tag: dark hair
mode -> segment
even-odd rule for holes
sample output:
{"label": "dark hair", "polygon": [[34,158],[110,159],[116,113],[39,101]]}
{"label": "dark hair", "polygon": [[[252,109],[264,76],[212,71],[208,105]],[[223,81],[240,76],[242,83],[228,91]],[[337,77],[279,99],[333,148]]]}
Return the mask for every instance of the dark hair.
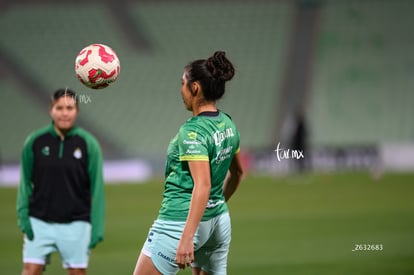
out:
{"label": "dark hair", "polygon": [[196,60],[190,63],[185,67],[187,74],[187,85],[191,91],[191,84],[194,82],[199,81],[205,99],[209,101],[213,100],[217,100],[221,98],[224,94],[225,90],[225,82],[230,80],[234,77],[235,71],[233,65],[226,57],[224,51],[216,51],[213,55],[207,59]]}
{"label": "dark hair", "polygon": [[67,96],[71,97],[76,103],[77,108],[78,106],[78,101],[77,96],[75,92],[67,88],[63,89],[63,88],[55,91],[51,97],[51,106],[53,106],[53,105],[58,99],[62,97]]}

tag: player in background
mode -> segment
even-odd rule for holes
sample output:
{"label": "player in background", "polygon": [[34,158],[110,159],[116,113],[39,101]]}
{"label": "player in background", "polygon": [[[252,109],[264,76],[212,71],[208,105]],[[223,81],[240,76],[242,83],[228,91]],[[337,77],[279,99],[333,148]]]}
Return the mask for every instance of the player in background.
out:
{"label": "player in background", "polygon": [[217,108],[216,103],[223,95],[225,91],[225,83],[234,77],[234,68],[232,64],[226,57],[224,52],[219,51],[207,59],[193,61],[185,67],[182,79],[181,94],[186,109],[192,112],[193,116],[182,125],[177,134],[170,142],[168,149],[165,176],[165,188],[159,214],[149,231],[148,237],[137,260],[134,275],[163,274],[176,274],[179,270],[191,265],[193,270],[193,274],[227,274],[227,259],[231,236],[231,225],[227,202],[236,190],[241,182],[243,171],[239,154],[240,136],[235,124],[229,116]]}
{"label": "player in background", "polygon": [[42,274],[52,252],[58,251],[61,257],[63,265],[69,275],[77,275],[86,274],[90,250],[103,240],[104,233],[105,203],[102,167],[102,155],[99,143],[90,133],[76,126],[75,121],[79,111],[79,107],[75,93],[68,89],[59,89],[52,96],[49,110],[52,120],[51,124],[30,134],[26,140],[22,151],[21,176],[17,199],[17,208],[18,224],[24,235],[23,262],[23,275]]}

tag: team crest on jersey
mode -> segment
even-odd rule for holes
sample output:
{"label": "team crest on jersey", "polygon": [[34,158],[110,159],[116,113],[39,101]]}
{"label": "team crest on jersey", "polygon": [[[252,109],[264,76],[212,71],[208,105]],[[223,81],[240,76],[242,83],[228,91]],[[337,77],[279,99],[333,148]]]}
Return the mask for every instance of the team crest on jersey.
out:
{"label": "team crest on jersey", "polygon": [[45,156],[49,156],[50,154],[50,150],[49,146],[44,146],[41,151],[41,153]]}
{"label": "team crest on jersey", "polygon": [[197,133],[195,132],[191,132],[187,134],[187,135],[190,139],[195,140],[197,136]]}
{"label": "team crest on jersey", "polygon": [[82,152],[80,148],[78,146],[74,151],[73,156],[77,159],[81,159],[82,157]]}

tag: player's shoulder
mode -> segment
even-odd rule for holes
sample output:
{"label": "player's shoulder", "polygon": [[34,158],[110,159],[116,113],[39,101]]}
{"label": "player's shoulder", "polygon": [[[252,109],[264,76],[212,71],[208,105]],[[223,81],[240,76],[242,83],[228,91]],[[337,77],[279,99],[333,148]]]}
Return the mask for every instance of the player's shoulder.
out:
{"label": "player's shoulder", "polygon": [[225,112],[221,111],[220,112],[220,113],[222,117],[222,119],[227,121],[227,122],[231,124],[235,127],[236,127],[236,124],[231,115]]}
{"label": "player's shoulder", "polygon": [[87,144],[92,144],[95,146],[99,146],[99,143],[96,137],[89,131],[81,127],[77,126],[72,130],[72,134],[75,135],[77,135],[86,141]]}
{"label": "player's shoulder", "polygon": [[181,125],[178,132],[180,136],[181,135],[185,133],[196,132],[200,131],[199,130],[199,125],[193,118],[189,118],[185,123]]}
{"label": "player's shoulder", "polygon": [[194,116],[190,118],[180,127],[179,133],[180,132],[196,132],[201,134],[202,133],[208,131],[208,124],[209,126],[208,117],[207,119],[204,117],[198,116]]}
{"label": "player's shoulder", "polygon": [[94,135],[89,131],[81,127],[77,126],[76,126],[71,130],[73,131],[71,131],[73,135],[78,135],[82,137],[95,139]]}
{"label": "player's shoulder", "polygon": [[232,115],[230,115],[227,113],[220,110],[220,114],[224,117],[228,119],[233,120],[231,116]]}
{"label": "player's shoulder", "polygon": [[235,124],[231,116],[228,114],[220,110],[217,116],[194,116],[190,118],[181,126],[180,131],[187,131],[191,130],[199,132],[207,131],[206,132],[210,133],[212,129],[214,129],[217,127],[222,127],[218,125],[231,125],[235,126]]}
{"label": "player's shoulder", "polygon": [[32,144],[39,138],[51,132],[51,125],[47,125],[47,126],[42,127],[35,130],[30,133],[29,134],[26,138],[24,144],[26,146],[30,144]]}
{"label": "player's shoulder", "polygon": [[202,118],[198,116],[192,116],[191,118],[187,119],[187,120],[182,126],[181,124],[180,130],[183,130],[195,128],[199,128],[199,127],[202,123]]}

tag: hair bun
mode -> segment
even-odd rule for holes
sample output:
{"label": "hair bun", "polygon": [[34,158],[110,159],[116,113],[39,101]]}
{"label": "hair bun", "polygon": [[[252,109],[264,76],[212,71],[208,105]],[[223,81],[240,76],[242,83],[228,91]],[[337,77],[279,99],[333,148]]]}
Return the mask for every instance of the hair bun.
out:
{"label": "hair bun", "polygon": [[214,78],[224,81],[228,81],[232,79],[234,75],[235,71],[233,66],[231,62],[226,58],[225,53],[224,51],[216,51],[212,56],[208,58],[206,64],[208,69],[211,73]]}

